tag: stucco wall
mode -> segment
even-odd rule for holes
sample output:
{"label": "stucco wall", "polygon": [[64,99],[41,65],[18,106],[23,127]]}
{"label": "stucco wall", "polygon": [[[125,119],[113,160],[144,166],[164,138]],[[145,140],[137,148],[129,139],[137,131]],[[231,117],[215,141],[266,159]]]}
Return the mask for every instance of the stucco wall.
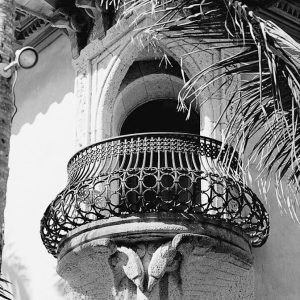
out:
{"label": "stucco wall", "polygon": [[[48,204],[66,184],[66,164],[71,155],[76,151],[75,140],[77,101],[73,93],[74,79],[74,72],[71,63],[71,55],[69,43],[66,37],[62,36],[41,53],[39,64],[32,70],[20,72],[16,90],[16,102],[18,109],[13,125],[13,134],[11,140],[10,169],[6,214],[6,247],[4,259],[10,257],[7,262],[16,265],[11,256],[17,256],[26,271],[22,272],[29,277],[26,286],[30,295],[28,299],[33,300],[61,300],[54,287],[56,281],[55,272],[56,261],[44,248],[39,236],[39,222]],[[299,225],[293,221],[288,212],[288,203],[286,207],[287,213],[278,206],[274,190],[271,186],[266,206],[271,216],[271,234],[269,240],[262,248],[253,250],[256,281],[256,300],[280,300],[284,299],[297,300],[300,296],[299,280],[300,276],[299,239],[300,229]],[[253,190],[258,193],[255,180],[257,174],[253,173]],[[21,300],[28,300],[24,296]]]}
{"label": "stucco wall", "polygon": [[71,62],[70,44],[66,36],[61,36],[40,53],[38,65],[30,71],[20,71],[16,89],[16,103],[18,110],[13,122],[10,158],[10,173],[8,185],[7,204],[5,215],[6,237],[6,244],[4,256],[10,275],[10,280],[15,281],[13,270],[20,278],[29,294],[28,298],[24,293],[19,299],[26,300],[56,300],[61,299],[54,286],[59,277],[55,274],[56,260],[46,252],[39,235],[40,221],[47,206],[62,188],[66,182],[66,163],[74,152],[76,100],[73,94],[74,86],[74,73]]}
{"label": "stucco wall", "polygon": [[[300,297],[300,287],[299,283],[300,279],[300,258],[299,254],[300,242],[300,226],[291,212],[294,205],[296,214],[300,217],[299,206],[290,199],[290,203],[284,202],[278,203],[273,182],[267,195],[267,203],[264,204],[270,215],[270,223],[271,229],[269,238],[266,243],[260,248],[253,249],[255,274],[256,278],[256,300],[298,300]],[[257,181],[252,188],[258,195]],[[252,173],[254,179],[257,175],[254,171]],[[283,186],[287,186],[286,181]]]}

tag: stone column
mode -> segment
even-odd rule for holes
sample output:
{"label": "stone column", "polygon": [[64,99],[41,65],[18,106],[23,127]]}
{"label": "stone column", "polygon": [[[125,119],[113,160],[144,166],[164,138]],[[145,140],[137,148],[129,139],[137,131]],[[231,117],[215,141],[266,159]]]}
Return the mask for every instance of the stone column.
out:
{"label": "stone column", "polygon": [[158,299],[162,300],[199,299],[254,299],[254,277],[251,250],[248,240],[241,232],[225,223],[200,220],[188,220],[180,215],[170,214],[149,214],[142,217],[112,218],[108,220],[95,222],[81,227],[72,231],[60,246],[57,271],[68,283],[68,299],[102,300],[113,299],[132,299],[143,300]]}

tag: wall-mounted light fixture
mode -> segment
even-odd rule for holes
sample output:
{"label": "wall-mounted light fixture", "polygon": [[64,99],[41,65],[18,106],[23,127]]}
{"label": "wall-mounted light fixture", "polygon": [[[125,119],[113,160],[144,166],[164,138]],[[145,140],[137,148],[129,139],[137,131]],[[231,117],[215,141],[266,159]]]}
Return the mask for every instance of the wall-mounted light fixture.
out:
{"label": "wall-mounted light fixture", "polygon": [[16,71],[20,68],[27,69],[29,69],[33,67],[37,64],[38,60],[38,54],[36,50],[32,47],[27,46],[23,48],[16,51],[15,54],[15,60],[8,64],[4,63],[0,63],[0,76],[4,77],[5,78],[9,78],[14,74],[12,82],[12,101],[15,108],[15,110],[11,118],[12,122],[14,117],[17,112],[17,107],[15,103],[15,92],[14,90],[17,79],[18,72]]}
{"label": "wall-mounted light fixture", "polygon": [[32,47],[25,47],[21,49],[20,49],[15,52],[15,59],[10,64],[0,63],[0,75],[6,78],[10,78],[12,74],[12,70],[15,69],[20,68],[29,69],[33,67],[37,64],[38,60],[38,54],[36,50]]}

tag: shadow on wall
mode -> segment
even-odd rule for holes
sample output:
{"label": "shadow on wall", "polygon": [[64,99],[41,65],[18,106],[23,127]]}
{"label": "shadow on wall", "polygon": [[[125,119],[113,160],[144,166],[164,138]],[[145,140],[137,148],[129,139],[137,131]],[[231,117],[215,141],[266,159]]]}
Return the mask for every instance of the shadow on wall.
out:
{"label": "shadow on wall", "polygon": [[17,111],[13,121],[13,125],[12,134],[18,134],[22,126],[27,123],[32,124],[39,113],[46,114],[51,104],[55,102],[60,103],[66,94],[74,90],[75,73],[72,64],[70,45],[69,41],[66,36],[61,35],[40,53],[38,64],[33,68],[29,70],[23,70],[19,71],[18,79],[15,90]]}

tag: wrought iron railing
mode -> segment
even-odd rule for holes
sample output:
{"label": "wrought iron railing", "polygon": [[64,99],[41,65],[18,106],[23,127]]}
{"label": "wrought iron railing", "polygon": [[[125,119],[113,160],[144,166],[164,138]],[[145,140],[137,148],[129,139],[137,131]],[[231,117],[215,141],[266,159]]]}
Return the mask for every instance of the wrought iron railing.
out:
{"label": "wrought iron railing", "polygon": [[[253,246],[260,246],[265,242],[269,231],[269,222],[268,215],[263,205],[254,193],[237,180],[233,180],[231,176],[224,177],[219,174],[225,152],[221,150],[221,143],[212,139],[195,135],[168,133],[150,133],[116,137],[90,146],[80,151],[71,158],[68,165],[68,185],[56,198],[47,209],[41,222],[41,236],[44,243],[49,252],[56,256],[57,246],[70,230],[96,220],[105,219],[114,216],[123,216],[135,214],[167,212],[172,213],[183,213],[187,215],[199,215],[204,218],[222,220],[242,229],[249,237]],[[239,173],[239,163],[237,155],[233,153],[230,157],[230,167],[233,173]]]}

